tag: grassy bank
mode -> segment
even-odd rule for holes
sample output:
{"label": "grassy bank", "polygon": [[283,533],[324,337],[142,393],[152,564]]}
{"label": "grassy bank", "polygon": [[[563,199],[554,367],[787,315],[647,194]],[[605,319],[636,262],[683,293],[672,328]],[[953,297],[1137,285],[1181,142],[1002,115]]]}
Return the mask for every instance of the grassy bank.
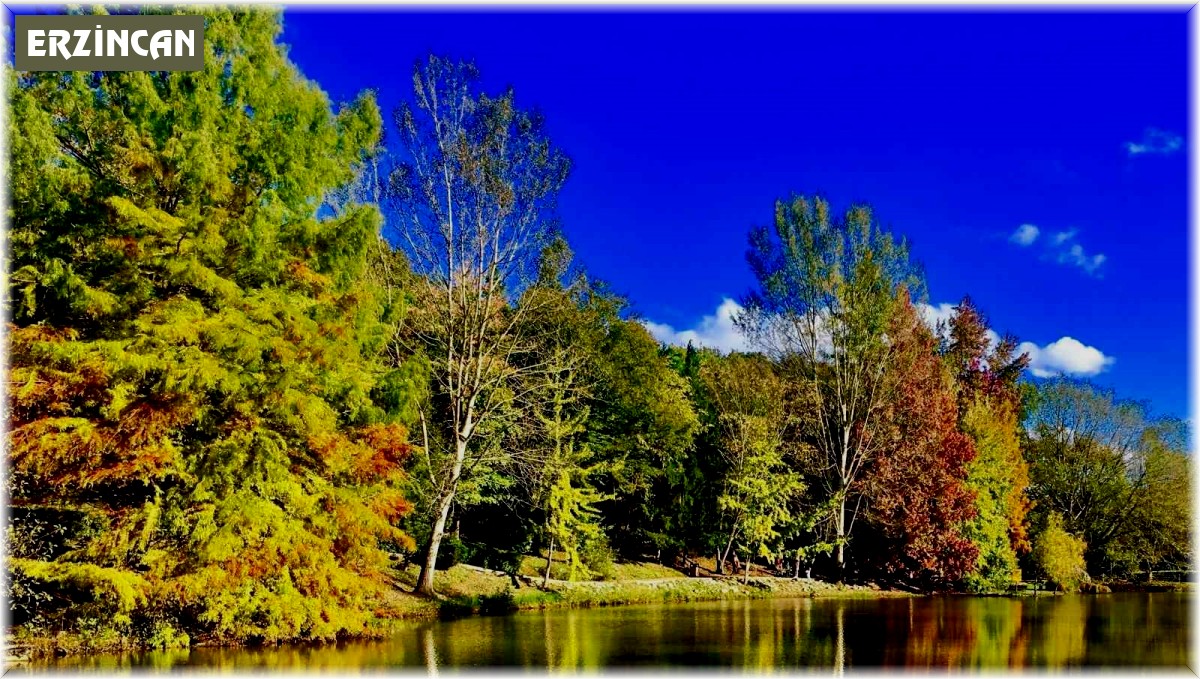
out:
{"label": "grassy bank", "polygon": [[[740,578],[684,577],[676,571],[652,564],[630,564],[640,571],[660,577],[578,582],[551,580],[546,588],[541,588],[541,578],[522,578],[521,587],[514,587],[509,576],[461,565],[436,573],[435,585],[442,598],[436,605],[437,613],[447,616],[567,607],[576,608],[748,598],[791,597],[859,597],[910,596],[904,593],[864,586],[842,585],[804,579],[795,580],[765,576],[751,577],[747,584]],[[416,582],[417,569],[413,566],[401,574],[401,580],[410,586]]]}

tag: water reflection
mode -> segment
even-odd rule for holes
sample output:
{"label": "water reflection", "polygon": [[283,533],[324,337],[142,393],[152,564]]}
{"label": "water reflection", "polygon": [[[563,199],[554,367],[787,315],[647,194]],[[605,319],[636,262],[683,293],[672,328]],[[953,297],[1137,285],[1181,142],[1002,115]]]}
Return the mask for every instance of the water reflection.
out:
{"label": "water reflection", "polygon": [[1053,669],[1087,666],[1184,666],[1188,659],[1188,595],[1167,593],[1045,597],[1025,599],[961,597],[867,600],[761,600],[527,613],[444,622],[412,622],[390,639],[376,642],[263,649],[215,649],[70,658],[55,662],[56,666],[110,672],[132,669],[165,670],[194,666],[223,670],[364,669],[408,666],[436,674],[440,668],[495,666],[547,667],[568,672],[608,667],[691,666],[737,667],[749,670],[824,668],[837,676],[855,667]]}

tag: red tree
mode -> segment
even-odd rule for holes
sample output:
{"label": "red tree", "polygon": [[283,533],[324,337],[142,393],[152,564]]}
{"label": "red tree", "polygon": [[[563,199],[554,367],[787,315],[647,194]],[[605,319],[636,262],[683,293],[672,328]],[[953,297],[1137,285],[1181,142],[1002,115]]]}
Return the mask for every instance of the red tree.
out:
{"label": "red tree", "polygon": [[975,516],[974,496],[965,484],[967,465],[976,455],[971,439],[957,429],[957,404],[953,382],[939,356],[935,335],[920,319],[906,292],[902,292],[888,329],[894,360],[889,369],[891,394],[878,435],[884,437],[869,484],[869,518],[884,537],[887,551],[884,569],[916,585],[937,586],[956,581],[973,568],[978,554],[976,546],[963,535],[963,524]]}
{"label": "red tree", "polygon": [[1027,354],[1016,354],[1017,339],[1009,333],[999,339],[994,347],[990,346],[988,320],[967,295],[955,308],[947,328],[948,335],[944,355],[960,387],[959,399],[962,412],[977,397],[1000,399],[1015,408],[1019,402],[1018,380],[1030,362]]}
{"label": "red tree", "polygon": [[[958,387],[959,418],[964,417],[969,407],[978,400],[986,401],[1016,428],[1018,424],[1021,397],[1017,383],[1031,361],[1027,353],[1017,354],[1018,340],[1010,334],[1003,336],[994,346],[990,346],[987,319],[968,296],[957,305],[949,321],[947,342],[944,348],[944,359],[951,368]],[[1004,502],[1012,548],[1019,553],[1029,552],[1031,546],[1027,534],[1026,517],[1033,505],[1026,495],[1029,478],[1028,466],[1019,448],[1013,447],[1004,463],[1010,470],[1012,482]]]}

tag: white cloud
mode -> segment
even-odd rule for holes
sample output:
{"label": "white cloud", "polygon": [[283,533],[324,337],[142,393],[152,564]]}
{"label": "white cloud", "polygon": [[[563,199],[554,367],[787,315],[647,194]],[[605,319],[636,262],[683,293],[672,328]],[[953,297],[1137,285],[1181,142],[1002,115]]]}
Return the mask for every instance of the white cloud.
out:
{"label": "white cloud", "polygon": [[1098,374],[1108,368],[1116,360],[1094,347],[1086,345],[1071,337],[1065,336],[1056,341],[1044,346],[1039,346],[1031,342],[1022,342],[1017,349],[1017,353],[1027,353],[1030,358],[1030,371],[1034,376],[1044,378],[1062,374],[1076,376],[1090,376]]}
{"label": "white cloud", "polygon": [[1053,235],[1053,245],[1061,245],[1067,241],[1073,239],[1077,233],[1077,230],[1071,229],[1073,230],[1058,232]]}
{"label": "white cloud", "polygon": [[[1062,374],[1076,376],[1091,376],[1102,372],[1114,363],[1115,359],[1106,355],[1097,348],[1086,345],[1071,337],[1065,336],[1043,347],[1028,341],[1019,344],[1014,354],[1028,353],[1030,360],[1030,373],[1036,377],[1045,378]],[[922,303],[918,305],[918,311],[929,326],[935,329],[938,321],[947,322],[954,312],[955,304],[947,303],[932,305]],[[986,331],[989,347],[993,350],[999,343],[1002,337],[989,327]]]}
{"label": "white cloud", "polygon": [[1181,136],[1170,132],[1153,128],[1147,128],[1140,142],[1126,142],[1125,146],[1130,156],[1145,154],[1156,154],[1165,155],[1177,152],[1182,149],[1183,141]]}
{"label": "white cloud", "polygon": [[1067,263],[1081,268],[1089,274],[1095,275],[1101,265],[1105,262],[1106,258],[1105,254],[1088,255],[1079,244],[1072,244],[1069,249],[1059,254],[1058,261],[1061,263]]}
{"label": "white cloud", "polygon": [[938,322],[948,322],[954,312],[955,305],[951,303],[941,303],[936,306],[924,303],[918,303],[917,308],[918,312],[930,327],[936,329]]}
{"label": "white cloud", "polygon": [[[1076,228],[1052,233],[1044,240],[1046,256],[1051,257],[1060,264],[1075,266],[1092,276],[1099,277],[1101,267],[1108,259],[1103,253],[1090,254],[1075,240],[1078,233]],[[1024,248],[1030,245],[1039,237],[1040,230],[1037,226],[1030,224],[1022,224],[1008,239]]]}
{"label": "white cloud", "polygon": [[749,347],[748,339],[734,326],[733,319],[736,314],[742,311],[742,306],[730,298],[724,298],[714,313],[703,317],[694,329],[676,330],[672,326],[643,319],[643,324],[655,339],[668,344],[686,346],[690,340],[694,345],[715,349],[722,352],[737,351],[747,351]]}
{"label": "white cloud", "polygon": [[[677,330],[670,325],[643,320],[643,324],[655,339],[668,344],[686,346],[689,341],[696,345],[724,352],[750,350],[750,341],[734,326],[733,317],[744,309],[735,300],[724,298],[713,314],[703,316],[693,329]],[[1043,346],[1027,341],[1019,344],[1015,354],[1027,353],[1030,358],[1030,372],[1035,377],[1046,378],[1058,375],[1091,376],[1101,373],[1113,364],[1116,359],[1067,335],[1055,341]],[[917,308],[922,317],[934,329],[938,321],[948,321],[953,314],[955,303],[941,303],[934,305],[920,303]],[[986,332],[990,348],[994,348],[1002,338],[990,327]]]}
{"label": "white cloud", "polygon": [[1038,238],[1040,231],[1038,227],[1032,224],[1023,224],[1010,236],[1009,240],[1022,246],[1029,246]]}

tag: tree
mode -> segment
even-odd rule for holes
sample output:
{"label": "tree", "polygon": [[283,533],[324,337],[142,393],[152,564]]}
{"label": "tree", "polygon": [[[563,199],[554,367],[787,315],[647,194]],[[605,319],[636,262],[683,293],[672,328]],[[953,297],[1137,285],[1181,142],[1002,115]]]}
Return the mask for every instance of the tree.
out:
{"label": "tree", "polygon": [[999,338],[989,329],[987,319],[970,298],[966,295],[955,308],[942,341],[944,345],[943,354],[954,373],[959,389],[960,412],[964,412],[978,398],[998,399],[1014,405],[1019,395],[1017,383],[1030,362],[1027,354],[1016,355],[1017,339],[1009,334]]}
{"label": "tree", "polygon": [[610,317],[597,349],[595,389],[590,408],[588,445],[604,468],[597,480],[599,490],[611,498],[600,505],[615,549],[631,557],[653,551],[678,547],[669,524],[678,500],[685,460],[700,423],[691,401],[689,382],[669,366],[669,357],[639,321]]}
{"label": "tree", "polygon": [[780,530],[791,517],[795,499],[805,489],[796,471],[786,462],[783,437],[787,424],[784,403],[784,384],[769,361],[760,355],[735,354],[705,362],[701,368],[701,377],[716,412],[717,444],[727,466],[717,501],[726,529],[725,546],[718,559],[718,571],[722,572],[731,550],[740,543],[747,555],[747,574],[751,556],[771,556],[771,544],[781,537]]}
{"label": "tree", "polygon": [[884,334],[897,290],[904,285],[915,294],[924,288],[916,268],[909,263],[906,244],[896,241],[878,225],[867,206],[852,206],[840,219],[832,217],[826,200],[799,197],[776,203],[774,227],[756,229],[751,233],[748,258],[758,286],[745,300],[745,311],[735,322],[776,360],[798,355],[799,378],[810,385],[816,412],[815,446],[822,459],[820,474],[828,495],[835,498],[833,517],[839,569],[845,567],[845,544],[851,532],[857,512],[861,478],[879,445],[875,432],[886,399],[885,374],[892,355]]}
{"label": "tree", "polygon": [[569,160],[545,137],[541,117],[517,109],[511,89],[496,98],[477,93],[478,74],[473,65],[432,56],[414,69],[415,106],[400,105],[395,117],[407,155],[388,178],[393,235],[424,280],[415,294],[417,305],[403,334],[411,351],[425,357],[431,367],[434,399],[421,410],[426,434],[422,439],[430,479],[432,523],[416,591],[431,596],[437,554],[460,482],[491,453],[504,454],[482,440],[496,430],[494,417],[514,405],[512,396],[526,368],[512,360],[530,346],[518,331],[523,310],[509,304],[530,281],[533,265],[552,231],[551,217],[557,194],[569,172]]}
{"label": "tree", "polygon": [[541,367],[526,374],[528,385],[522,392],[528,395],[525,422],[511,445],[522,452],[515,455],[517,471],[534,511],[541,514],[542,535],[546,543],[547,559],[544,581],[549,580],[556,545],[566,554],[569,580],[585,571],[582,554],[585,547],[605,542],[596,505],[607,498],[596,491],[589,480],[600,471],[585,438],[590,411],[588,405],[594,386],[595,347],[600,332],[601,310],[589,305],[589,285],[582,271],[565,286],[573,253],[560,235],[542,251],[537,282],[523,295],[520,304],[531,308],[524,320],[529,335],[537,338],[537,346],[530,359]]}
{"label": "tree", "polygon": [[1143,438],[1145,474],[1143,485],[1129,522],[1129,529],[1116,537],[1106,554],[1121,570],[1190,569],[1192,538],[1191,466],[1188,451],[1189,428],[1184,421],[1165,419],[1152,426]]}
{"label": "tree", "polygon": [[1017,558],[1019,550],[1029,551],[1024,521],[1028,502],[1025,498],[1024,489],[1028,482],[1027,469],[1020,452],[1016,415],[1006,403],[979,399],[969,406],[963,418],[962,431],[972,438],[977,455],[969,464],[966,485],[975,497],[976,517],[968,523],[965,534],[977,547],[979,554],[977,566],[967,577],[967,586],[976,591],[1002,591],[1021,579]]}
{"label": "tree", "polygon": [[957,386],[960,429],[972,438],[978,455],[968,466],[967,486],[974,492],[977,515],[968,525],[967,533],[980,551],[978,567],[968,576],[968,587],[977,590],[1002,590],[1019,578],[1017,556],[1030,550],[1025,521],[1031,504],[1025,492],[1029,484],[1028,466],[1021,452],[1019,410],[1021,395],[1018,382],[1029,360],[1027,355],[1014,356],[1017,342],[1013,336],[998,338],[989,330],[986,318],[967,296],[955,308],[944,333],[942,354],[953,372]]}
{"label": "tree", "polygon": [[1081,537],[1088,546],[1087,557],[1089,568],[1098,571],[1106,568],[1110,546],[1134,529],[1138,511],[1147,500],[1147,437],[1157,426],[1142,403],[1118,399],[1113,392],[1079,380],[1057,378],[1041,384],[1028,421],[1030,432],[1025,449],[1031,472],[1030,495],[1044,513],[1058,512],[1066,530]]}
{"label": "tree", "polygon": [[1048,515],[1046,526],[1037,537],[1034,549],[1034,556],[1038,565],[1046,576],[1063,590],[1068,592],[1076,590],[1081,582],[1087,579],[1087,575],[1084,554],[1087,546],[1083,540],[1067,532],[1064,528],[1062,518],[1059,514],[1052,512]]}
{"label": "tree", "polygon": [[979,550],[964,534],[967,523],[976,517],[975,497],[966,485],[967,467],[976,455],[971,439],[957,429],[957,409],[952,380],[937,354],[935,336],[919,317],[906,292],[902,289],[886,331],[893,358],[887,367],[889,393],[875,432],[877,452],[874,467],[867,473],[869,516],[873,525],[883,533],[887,547],[884,569],[915,584],[942,586],[953,583],[974,568]]}
{"label": "tree", "polygon": [[353,203],[333,217],[316,212],[325,194],[343,185],[378,138],[381,120],[370,95],[333,111],[324,93],[301,76],[275,41],[281,29],[277,12],[205,10],[205,69],[197,72],[9,73],[12,147],[10,384],[8,488],[11,516],[8,568],[18,622],[69,630],[89,617],[122,632],[187,639],[323,639],[376,632],[390,609],[389,551],[410,541],[394,524],[410,507],[401,490],[413,386],[379,360],[393,319],[404,310],[361,276],[380,222],[376,207]]}

